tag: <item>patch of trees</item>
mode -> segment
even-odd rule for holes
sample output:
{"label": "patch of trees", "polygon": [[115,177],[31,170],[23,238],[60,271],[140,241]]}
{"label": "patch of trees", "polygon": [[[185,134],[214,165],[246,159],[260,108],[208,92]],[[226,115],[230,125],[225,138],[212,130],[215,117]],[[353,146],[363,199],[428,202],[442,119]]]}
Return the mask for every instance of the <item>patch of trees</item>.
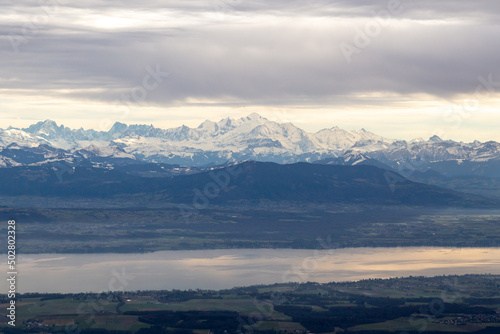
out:
{"label": "patch of trees", "polygon": [[141,312],[126,312],[123,314],[138,315],[138,320],[145,323],[157,326],[173,327],[181,329],[186,329],[190,330],[195,329],[210,329],[216,334],[227,332],[228,333],[235,333],[240,325],[238,319],[240,316],[238,312],[220,311],[150,311],[152,312],[145,311]]}
{"label": "patch of trees", "polygon": [[[404,301],[399,299],[391,300],[387,298],[371,298],[369,304],[373,305],[375,304],[379,307],[366,307],[362,303],[355,307],[332,307],[326,312],[319,312],[315,311],[310,307],[298,306],[276,305],[275,310],[292,317],[293,321],[301,323],[305,327],[311,332],[320,333],[331,332],[335,331],[335,327],[346,328],[358,325],[365,324],[382,322],[399,318],[422,314],[424,316],[431,314],[429,311],[430,305],[426,307],[421,305],[401,306]],[[471,306],[464,304],[451,304],[440,301],[432,305],[434,310],[433,315],[438,316],[445,314],[495,314],[494,310],[485,307]]]}
{"label": "patch of trees", "polygon": [[500,304],[500,298],[467,298],[463,300],[468,304],[475,305],[493,305]]}

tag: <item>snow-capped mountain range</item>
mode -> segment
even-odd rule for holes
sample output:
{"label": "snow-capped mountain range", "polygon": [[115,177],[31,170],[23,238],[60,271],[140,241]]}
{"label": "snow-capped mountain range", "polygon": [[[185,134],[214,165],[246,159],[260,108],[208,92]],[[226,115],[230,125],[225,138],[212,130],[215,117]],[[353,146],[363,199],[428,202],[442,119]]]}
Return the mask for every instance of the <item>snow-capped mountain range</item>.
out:
{"label": "snow-capped mountain range", "polygon": [[184,126],[170,129],[160,129],[150,125],[128,125],[116,122],[109,131],[100,131],[68,128],[49,120],[40,122],[23,129],[9,128],[0,130],[0,167],[43,165],[53,163],[64,163],[73,164],[88,160],[95,166],[111,167],[115,164],[140,163],[142,162],[178,164],[190,166],[206,166],[246,160],[269,161],[281,163],[291,163],[301,161],[312,162],[323,159],[332,159],[343,160],[345,164],[359,164],[361,160],[373,159],[392,168],[409,165],[416,168],[433,163],[452,161],[459,165],[466,161],[480,163],[500,159],[500,144],[492,141],[484,143],[479,142],[467,143],[443,140],[435,136],[427,140],[417,139],[411,141],[388,139],[365,130],[349,131],[334,127],[313,133],[308,133],[290,123],[279,123],[270,121],[256,113],[239,119],[225,118],[218,122],[206,121],[196,128]]}

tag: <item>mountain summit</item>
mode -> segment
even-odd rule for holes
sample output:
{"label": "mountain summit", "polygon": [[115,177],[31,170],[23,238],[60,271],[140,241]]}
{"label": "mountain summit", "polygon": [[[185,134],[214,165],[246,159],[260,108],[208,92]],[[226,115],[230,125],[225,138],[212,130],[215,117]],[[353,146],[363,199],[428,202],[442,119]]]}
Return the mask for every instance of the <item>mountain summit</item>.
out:
{"label": "mountain summit", "polygon": [[[69,155],[91,146],[104,148],[91,152],[116,152],[106,147],[117,147],[121,149],[119,156],[133,157],[137,161],[152,163],[169,163],[196,166],[215,165],[233,161],[253,160],[282,163],[289,163],[337,158],[344,159],[347,154],[358,162],[361,153],[366,161],[378,160],[381,164],[395,168],[405,165],[421,168],[423,164],[444,161],[487,161],[500,159],[500,144],[494,142],[482,143],[476,141],[470,144],[444,140],[435,136],[426,141],[421,139],[411,141],[388,139],[363,129],[356,131],[348,131],[335,126],[323,129],[315,133],[309,133],[290,123],[280,123],[269,120],[256,113],[239,118],[225,118],[217,122],[206,120],[197,127],[193,128],[184,125],[176,128],[162,129],[149,125],[129,125],[117,122],[107,131],[72,129],[48,120],[34,124],[24,129],[14,129],[0,130],[0,147],[6,147],[13,143],[23,147],[36,147],[40,145],[47,145],[57,149],[65,149]],[[9,160],[5,165],[13,164],[22,162]]]}
{"label": "mountain summit", "polygon": [[61,131],[64,131],[64,126],[57,126],[56,122],[49,120],[45,120],[32,125],[27,128],[21,130],[34,135],[40,136],[49,139],[54,139],[61,135]]}

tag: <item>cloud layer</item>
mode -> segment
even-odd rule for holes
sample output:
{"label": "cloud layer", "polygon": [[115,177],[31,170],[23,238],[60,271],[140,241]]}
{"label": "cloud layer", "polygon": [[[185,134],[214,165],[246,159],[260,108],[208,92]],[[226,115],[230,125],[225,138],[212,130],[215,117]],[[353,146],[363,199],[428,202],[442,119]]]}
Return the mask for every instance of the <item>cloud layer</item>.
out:
{"label": "cloud layer", "polygon": [[[125,99],[130,105],[159,107],[214,106],[246,107],[250,106],[277,107],[339,108],[373,106],[380,108],[399,108],[401,100],[417,102],[426,99],[456,103],[464,99],[480,99],[482,104],[490,104],[500,87],[495,87],[479,97],[474,95],[481,77],[493,76],[493,82],[500,81],[498,66],[500,2],[491,0],[467,1],[394,0],[382,1],[357,0],[269,1],[224,0],[204,1],[78,1],[47,0],[43,1],[3,1],[0,16],[0,58],[2,62],[0,80],[0,96],[12,102],[41,97],[54,101],[73,101],[104,104],[122,104]],[[144,81],[149,73],[147,69],[157,67],[170,74],[157,88],[144,90]],[[346,58],[345,45],[352,53]]]}

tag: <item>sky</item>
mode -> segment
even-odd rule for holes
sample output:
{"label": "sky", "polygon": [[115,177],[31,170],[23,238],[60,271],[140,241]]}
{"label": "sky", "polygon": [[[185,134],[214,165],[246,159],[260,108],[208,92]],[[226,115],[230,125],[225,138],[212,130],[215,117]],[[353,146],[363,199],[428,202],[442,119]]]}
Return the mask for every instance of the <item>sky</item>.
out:
{"label": "sky", "polygon": [[131,124],[151,124],[163,128],[185,125],[197,126],[206,119],[217,121],[227,116],[237,118],[256,112],[272,121],[291,122],[309,132],[336,126],[350,130],[363,128],[389,138],[408,139],[438,135],[442,138],[467,141],[500,140],[500,2],[493,0],[287,0],[220,0],[68,1],[64,0],[0,1],[0,128],[27,126],[41,120],[50,119],[69,127],[108,130],[115,121]]}

